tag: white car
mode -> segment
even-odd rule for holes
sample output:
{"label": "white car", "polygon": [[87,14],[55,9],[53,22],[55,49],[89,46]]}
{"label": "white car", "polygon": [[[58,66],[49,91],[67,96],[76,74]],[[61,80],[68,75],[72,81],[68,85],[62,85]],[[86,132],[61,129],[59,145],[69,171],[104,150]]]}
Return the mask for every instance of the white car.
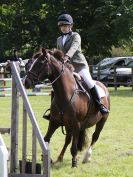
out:
{"label": "white car", "polygon": [[132,74],[133,62],[133,61],[130,61],[125,67],[117,68],[116,71],[117,74],[122,75],[122,74],[127,75]]}
{"label": "white car", "polygon": [[130,61],[127,65],[127,66],[121,68],[117,68],[116,71],[117,76],[116,77],[117,81],[123,83],[123,85],[126,84],[131,85],[132,81],[133,73],[133,61]]}
{"label": "white car", "polygon": [[129,68],[125,68],[129,62],[133,61],[133,57],[116,57],[112,58],[106,58],[101,61],[96,65],[94,66],[92,74],[93,79],[102,81],[103,82],[107,85],[109,84],[105,82],[113,82],[114,78],[114,68],[117,67],[122,67],[120,68],[116,68],[116,72],[117,74],[119,73],[123,73],[125,70],[125,73],[128,69],[129,73],[131,73],[131,69]]}

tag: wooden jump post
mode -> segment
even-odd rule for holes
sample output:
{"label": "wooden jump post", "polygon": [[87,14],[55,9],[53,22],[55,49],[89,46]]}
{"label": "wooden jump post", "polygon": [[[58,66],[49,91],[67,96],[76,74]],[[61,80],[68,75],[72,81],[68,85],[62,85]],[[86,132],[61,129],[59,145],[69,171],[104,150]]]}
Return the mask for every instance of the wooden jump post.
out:
{"label": "wooden jump post", "polygon": [[[10,65],[12,72],[12,103],[11,122],[11,151],[10,170],[9,177],[50,177],[50,152],[48,144],[45,142],[41,134],[39,127],[27,96],[26,91],[23,85],[19,75],[16,62],[11,62]],[[22,150],[23,148],[22,157],[22,173],[18,173],[18,133],[19,111],[19,95],[20,93],[23,100],[23,126],[22,145]],[[27,140],[27,114],[31,121],[32,125],[33,132],[32,135],[32,174],[27,174],[25,171],[26,164]],[[43,169],[41,174],[36,174],[36,136],[38,140],[42,150],[43,158]]]}

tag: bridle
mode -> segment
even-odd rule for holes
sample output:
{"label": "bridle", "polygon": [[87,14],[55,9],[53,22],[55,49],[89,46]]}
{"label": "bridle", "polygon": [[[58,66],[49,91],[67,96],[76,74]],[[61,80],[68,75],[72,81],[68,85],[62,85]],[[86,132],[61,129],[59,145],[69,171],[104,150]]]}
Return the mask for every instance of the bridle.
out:
{"label": "bridle", "polygon": [[62,62],[62,67],[60,73],[51,83],[47,84],[48,85],[53,85],[61,76],[64,72],[64,64]]}
{"label": "bridle", "polygon": [[[39,76],[40,72],[41,74],[42,69],[41,69],[39,74],[37,74],[32,71],[31,70],[30,68],[29,71],[28,70],[27,75],[30,79],[33,84],[38,83],[45,84],[46,85],[44,81],[40,81]],[[62,62],[62,67],[60,73],[51,83],[47,84],[47,86],[53,85],[61,76],[64,72],[64,68],[65,68],[64,66],[64,62]],[[50,75],[49,71],[50,65],[49,67],[49,62],[48,61],[51,60],[50,54],[48,52],[47,56],[45,56],[44,60],[45,58],[45,60],[42,66],[40,67],[43,68],[46,63],[47,62],[48,66],[48,75]]]}
{"label": "bridle", "polygon": [[[64,112],[66,109],[67,108],[72,104],[73,104],[73,101],[74,103],[77,97],[78,92],[81,91],[77,88],[77,84],[75,82],[75,89],[74,89],[70,99],[67,105],[66,107],[66,105],[62,107],[64,108],[60,109],[57,103],[56,104],[57,109],[59,110],[59,115],[60,113],[62,124],[63,122]],[[44,84],[45,83],[44,82],[39,80],[39,73],[37,74],[30,70],[29,71],[27,74],[27,75],[31,76],[29,77],[32,83],[35,84],[34,79],[40,83]],[[49,86],[54,84],[62,75],[64,72],[65,68],[65,64],[67,61],[65,62],[61,62],[61,69],[59,74],[51,83],[47,84],[45,84],[45,85]],[[41,67],[42,69],[40,69],[40,74],[44,66],[44,64],[45,66],[47,61],[48,68],[48,72],[50,69],[49,70],[50,66],[50,65],[49,61],[53,61],[52,60],[50,56],[50,54],[47,54],[44,59],[45,59],[44,62]],[[65,136],[66,135],[63,128],[63,124],[61,127],[62,128],[62,132]],[[31,77],[33,76],[33,81]],[[49,75],[50,75],[49,71],[48,74]]]}

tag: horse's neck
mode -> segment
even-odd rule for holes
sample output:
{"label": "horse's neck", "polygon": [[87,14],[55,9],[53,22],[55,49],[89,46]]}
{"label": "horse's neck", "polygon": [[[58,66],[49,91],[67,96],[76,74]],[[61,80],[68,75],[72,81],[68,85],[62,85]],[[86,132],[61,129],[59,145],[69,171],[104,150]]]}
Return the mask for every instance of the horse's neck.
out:
{"label": "horse's neck", "polygon": [[73,93],[76,87],[76,83],[72,73],[70,71],[66,70],[64,70],[64,74],[63,72],[61,76],[53,85],[53,87],[55,94],[55,98],[60,101],[61,99],[64,103],[65,102],[70,100]]}

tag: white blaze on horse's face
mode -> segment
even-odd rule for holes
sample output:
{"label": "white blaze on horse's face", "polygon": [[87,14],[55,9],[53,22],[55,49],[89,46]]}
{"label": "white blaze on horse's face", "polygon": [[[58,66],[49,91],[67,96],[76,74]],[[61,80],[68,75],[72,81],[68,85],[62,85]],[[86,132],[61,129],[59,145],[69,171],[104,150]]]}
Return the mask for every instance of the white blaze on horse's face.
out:
{"label": "white blaze on horse's face", "polygon": [[30,72],[31,70],[32,69],[34,65],[37,60],[36,58],[30,67],[29,70]]}
{"label": "white blaze on horse's face", "polygon": [[[31,70],[32,69],[34,65],[37,60],[36,58],[30,67],[29,70],[30,72]],[[28,76],[26,75],[23,79],[23,81],[22,81],[25,86],[25,82]]]}

